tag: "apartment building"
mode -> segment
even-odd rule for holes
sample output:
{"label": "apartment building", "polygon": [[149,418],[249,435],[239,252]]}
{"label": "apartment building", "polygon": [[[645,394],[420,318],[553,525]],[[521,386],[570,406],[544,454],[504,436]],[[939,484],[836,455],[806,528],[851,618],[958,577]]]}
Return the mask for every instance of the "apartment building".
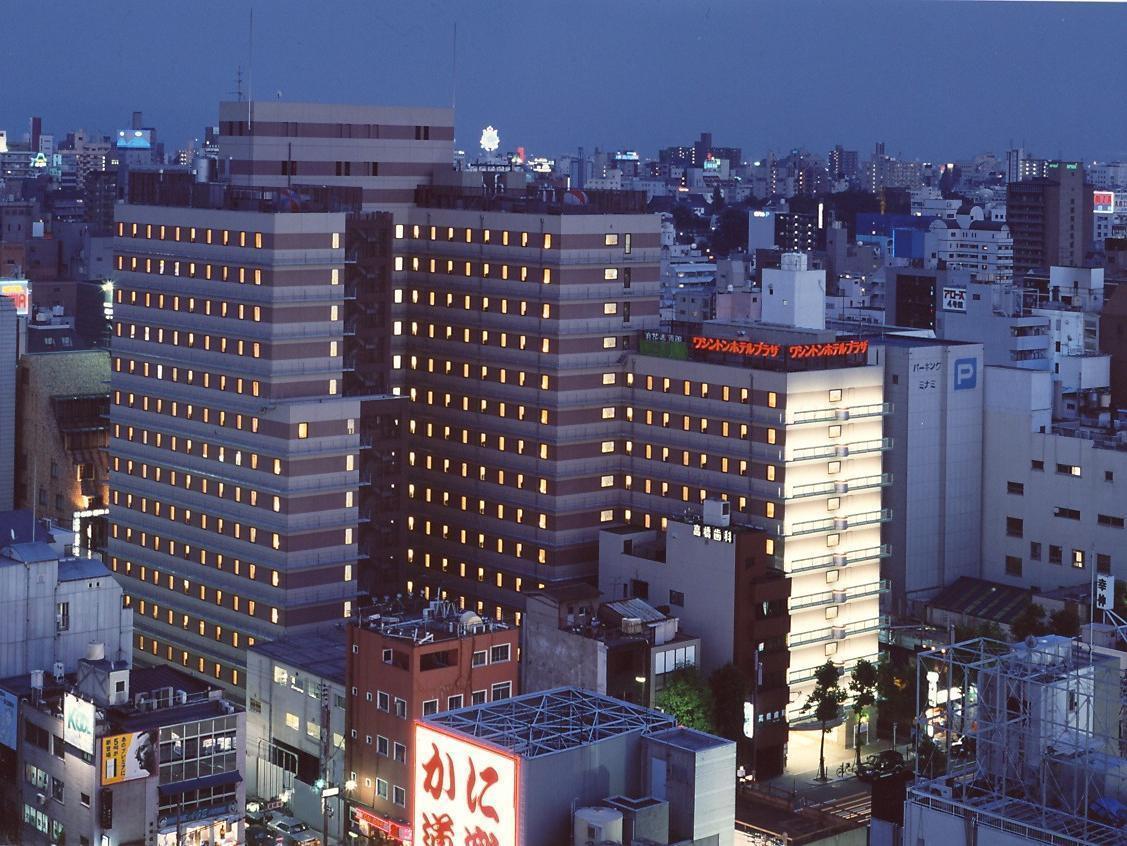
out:
{"label": "apartment building", "polygon": [[1056,265],[1082,267],[1092,242],[1093,214],[1090,186],[1086,183],[1083,163],[1052,161],[1045,165],[1044,175],[1007,183],[1007,224],[1013,239],[1013,264],[1015,276],[1022,277],[1028,270]]}
{"label": "apartment building", "polygon": [[411,843],[414,774],[418,769],[414,753],[415,722],[440,712],[505,700],[519,693],[518,630],[506,624],[482,618],[451,603],[434,600],[421,609],[381,606],[363,609],[347,630],[346,681],[348,687],[346,761],[352,829],[364,838],[382,842],[381,833],[397,842]]}
{"label": "apartment building", "polygon": [[115,244],[117,270],[111,372],[110,564],[136,613],[138,661],[169,662],[236,691],[244,681],[245,649],[257,642],[349,617],[356,588],[361,399],[344,395],[345,215],[307,195],[300,211],[292,211],[278,191],[202,185],[192,190],[187,203],[160,204],[159,192],[146,204],[118,205]]}
{"label": "apartment building", "polygon": [[629,462],[627,421],[621,407],[625,358],[636,347],[638,331],[657,329],[660,279],[660,221],[645,212],[640,194],[497,190],[446,184],[422,189],[395,250],[409,280],[406,334],[411,387],[408,582],[433,598],[468,599],[479,614],[497,618],[521,610],[521,591],[595,574],[598,528],[626,518],[621,483]]}

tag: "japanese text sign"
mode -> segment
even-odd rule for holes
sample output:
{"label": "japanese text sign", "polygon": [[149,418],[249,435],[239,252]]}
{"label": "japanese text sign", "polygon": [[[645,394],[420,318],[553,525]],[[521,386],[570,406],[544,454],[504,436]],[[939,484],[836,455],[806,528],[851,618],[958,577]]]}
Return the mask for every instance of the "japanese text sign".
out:
{"label": "japanese text sign", "polygon": [[416,846],[518,846],[518,786],[519,770],[517,757],[445,732],[429,724],[415,723],[415,734],[413,792],[413,833]]}
{"label": "japanese text sign", "polygon": [[800,359],[838,357],[866,354],[868,350],[869,343],[867,339],[854,339],[839,341],[785,345],[760,341],[692,336],[691,341],[691,349],[701,351],[726,353],[752,358],[775,360],[785,357],[789,359]]}

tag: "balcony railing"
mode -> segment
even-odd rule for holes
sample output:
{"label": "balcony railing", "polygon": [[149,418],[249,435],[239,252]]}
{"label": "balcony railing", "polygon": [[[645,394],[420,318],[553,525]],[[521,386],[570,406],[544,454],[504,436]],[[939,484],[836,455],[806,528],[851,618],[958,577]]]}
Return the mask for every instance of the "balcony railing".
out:
{"label": "balcony railing", "polygon": [[793,611],[824,606],[843,604],[855,600],[879,595],[889,590],[889,580],[881,580],[880,581],[843,590],[822,592],[805,596],[792,596],[789,601],[789,609]]}
{"label": "balcony railing", "polygon": [[794,412],[790,422],[791,426],[818,422],[843,421],[881,416],[885,416],[891,412],[891,403],[878,403],[859,406],[836,408],[826,408]]}
{"label": "balcony railing", "polygon": [[888,473],[859,477],[841,482],[821,482],[796,486],[783,498],[788,500],[821,495],[845,494],[853,491],[885,487],[892,483],[892,475]]}
{"label": "balcony railing", "polygon": [[881,545],[837,555],[830,554],[801,559],[792,562],[786,567],[787,574],[794,574],[838,567],[838,568],[854,564],[877,560],[887,557],[890,553],[890,545]]}
{"label": "balcony railing", "polygon": [[847,445],[845,449],[845,455],[851,455],[886,451],[892,447],[892,438],[881,438],[879,439],[852,443]]}
{"label": "balcony railing", "polygon": [[840,447],[837,445],[820,445],[811,447],[805,447],[793,450],[788,460],[792,462],[799,461],[813,460],[838,456]]}

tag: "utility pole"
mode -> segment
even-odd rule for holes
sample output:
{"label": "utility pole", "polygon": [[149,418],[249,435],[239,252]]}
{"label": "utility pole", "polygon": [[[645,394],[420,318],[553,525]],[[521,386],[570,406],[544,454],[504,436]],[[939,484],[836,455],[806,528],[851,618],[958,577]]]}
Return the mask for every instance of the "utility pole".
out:
{"label": "utility pole", "polygon": [[327,834],[329,810],[326,794],[329,786],[329,764],[332,752],[331,743],[332,736],[330,727],[331,713],[330,686],[326,681],[320,681],[320,703],[321,707],[320,728],[320,784],[320,797],[322,813],[322,846],[328,846]]}

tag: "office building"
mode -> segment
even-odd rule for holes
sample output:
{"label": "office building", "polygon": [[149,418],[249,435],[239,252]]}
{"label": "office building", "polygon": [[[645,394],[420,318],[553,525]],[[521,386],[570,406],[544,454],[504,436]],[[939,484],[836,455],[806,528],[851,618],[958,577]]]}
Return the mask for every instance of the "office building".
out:
{"label": "office building", "polygon": [[14,503],[15,479],[17,364],[20,319],[17,315],[16,305],[9,296],[0,296],[0,511],[12,510]]}
{"label": "office building", "polygon": [[982,577],[995,581],[1044,589],[1091,584],[1094,571],[1127,579],[1127,557],[1122,552],[1122,536],[1127,514],[1122,486],[1127,478],[1127,438],[1085,420],[1053,423],[1053,385],[1050,373],[989,366],[985,370],[984,426]]}
{"label": "office building", "polygon": [[1024,179],[1007,184],[1006,222],[1013,239],[1013,267],[1015,276],[1020,278],[1031,269],[1046,268],[1052,265],[1079,267],[1084,266],[1092,241],[1092,197],[1082,163],[1053,161],[1047,164],[1044,177]]}
{"label": "office building", "polygon": [[346,679],[348,686],[346,764],[350,817],[361,834],[377,838],[376,831],[391,835],[394,841],[411,842],[410,827],[414,805],[422,796],[411,780],[429,751],[416,745],[415,722],[449,710],[501,702],[517,695],[519,682],[517,629],[460,609],[450,603],[435,600],[422,609],[381,606],[363,609],[347,630]]}
{"label": "office building", "polygon": [[7,512],[4,526],[6,534],[19,539],[0,542],[0,600],[3,624],[0,633],[0,676],[22,676],[37,670],[61,674],[74,672],[90,641],[101,643],[113,661],[130,661],[134,612],[123,607],[122,590],[99,558],[76,557],[65,547],[72,538],[62,531],[50,535],[41,524],[32,540],[31,527],[34,521],[31,511]]}
{"label": "office building", "polygon": [[[732,846],[735,826],[735,743],[677,725],[665,714],[568,686],[432,716],[415,725],[416,747],[429,750],[412,765],[416,800],[412,829],[424,838],[450,829],[482,834],[477,842],[518,843],[610,842],[701,843]],[[455,791],[466,785],[472,800],[465,802]],[[493,777],[482,786],[479,773],[491,768]]]}
{"label": "office building", "polygon": [[908,612],[912,602],[926,599],[959,577],[977,575],[982,531],[983,393],[984,378],[982,344],[886,334],[877,341],[884,364],[885,398],[894,411],[885,418],[885,433],[896,447],[885,456],[884,469],[892,483],[885,490],[885,500],[894,518],[883,526],[882,538],[889,551],[881,570],[890,587],[891,608],[901,614]]}
{"label": "office building", "polygon": [[128,662],[106,659],[102,645],[93,642],[73,673],[55,674],[34,673],[0,681],[0,699],[13,718],[1,743],[12,751],[12,776],[2,787],[5,805],[19,812],[12,842],[41,845],[69,843],[120,846],[127,844],[237,846],[245,841],[243,770],[245,741],[243,711],[224,698],[220,691],[167,667],[131,669]]}
{"label": "office building", "polygon": [[344,280],[346,216],[339,201],[304,194],[298,212],[276,191],[203,185],[194,190],[192,205],[124,204],[118,207],[111,385],[111,502],[110,563],[137,614],[138,660],[173,663],[235,691],[244,683],[246,647],[351,616],[356,586],[361,398],[343,395],[346,286]]}
{"label": "office building", "polygon": [[103,551],[106,545],[108,506],[108,428],[110,361],[107,349],[82,349],[84,345],[68,327],[60,333],[33,328],[28,332],[29,350],[20,360],[17,433],[16,504],[19,508],[34,508],[39,516],[76,532],[76,543],[85,549]]}
{"label": "office building", "polygon": [[[262,810],[285,805],[291,814],[319,833],[326,822],[323,812],[321,790],[328,785],[337,788],[340,801],[346,796],[348,780],[345,770],[346,705],[348,701],[345,674],[346,637],[343,629],[335,628],[259,643],[247,651],[246,786],[248,801]],[[331,810],[326,836],[338,842],[346,829],[343,803],[330,796]]]}
{"label": "office building", "polygon": [[591,585],[579,583],[528,595],[521,627],[522,689],[533,691],[562,686],[572,686],[654,708],[656,696],[665,685],[669,674],[680,669],[700,668],[701,639],[683,634],[678,617],[659,611],[644,600],[634,598],[598,604],[599,590]]}

